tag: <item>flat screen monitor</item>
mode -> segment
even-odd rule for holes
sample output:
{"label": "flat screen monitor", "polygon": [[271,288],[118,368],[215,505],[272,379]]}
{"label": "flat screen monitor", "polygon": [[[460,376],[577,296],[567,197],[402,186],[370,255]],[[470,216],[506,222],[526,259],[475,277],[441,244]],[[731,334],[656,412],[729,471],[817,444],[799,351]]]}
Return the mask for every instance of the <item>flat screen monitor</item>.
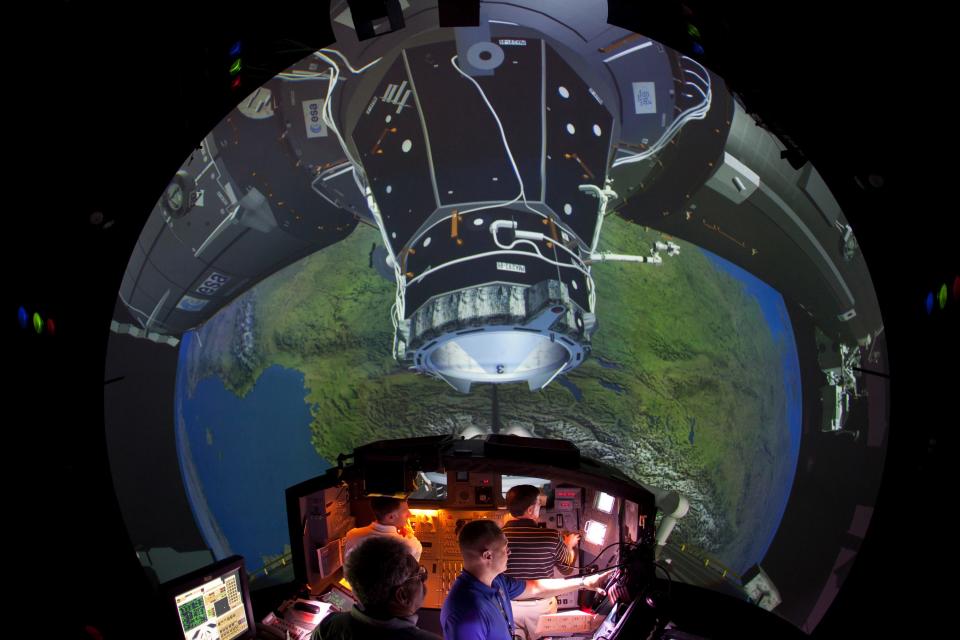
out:
{"label": "flat screen monitor", "polygon": [[256,630],[244,561],[241,556],[233,556],[163,584],[162,589],[166,601],[165,608],[169,613],[171,631],[177,628],[177,635],[171,636],[185,640],[246,640],[255,638]]}

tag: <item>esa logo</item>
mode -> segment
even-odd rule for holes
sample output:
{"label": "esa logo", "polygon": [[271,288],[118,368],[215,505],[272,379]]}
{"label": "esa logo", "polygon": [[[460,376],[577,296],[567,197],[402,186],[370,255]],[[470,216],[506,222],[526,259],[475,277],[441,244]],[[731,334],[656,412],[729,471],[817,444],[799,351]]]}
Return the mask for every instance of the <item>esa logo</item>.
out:
{"label": "esa logo", "polygon": [[208,302],[207,300],[195,298],[188,295],[184,295],[177,305],[177,308],[186,311],[194,312],[202,310]]}
{"label": "esa logo", "polygon": [[209,276],[205,279],[201,285],[196,288],[196,291],[202,295],[211,296],[215,295],[219,289],[231,279],[227,276],[212,271]]}
{"label": "esa logo", "polygon": [[327,136],[327,128],[322,118],[322,110],[323,100],[311,100],[303,102],[304,119],[307,137],[310,138],[323,137]]}

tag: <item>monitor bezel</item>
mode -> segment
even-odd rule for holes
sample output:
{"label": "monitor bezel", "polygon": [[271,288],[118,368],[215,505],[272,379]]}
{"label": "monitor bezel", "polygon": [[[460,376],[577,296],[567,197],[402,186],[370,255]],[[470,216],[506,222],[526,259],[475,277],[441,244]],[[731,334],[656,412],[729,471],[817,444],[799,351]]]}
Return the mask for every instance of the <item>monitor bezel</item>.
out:
{"label": "monitor bezel", "polygon": [[233,640],[253,640],[256,636],[256,624],[249,587],[249,580],[245,566],[244,558],[238,555],[234,555],[168,581],[160,585],[160,591],[164,600],[164,610],[168,612],[168,625],[171,631],[176,630],[178,637],[182,636],[183,632],[178,608],[176,604],[176,597],[218,577],[239,570],[240,589],[248,624],[247,630]]}

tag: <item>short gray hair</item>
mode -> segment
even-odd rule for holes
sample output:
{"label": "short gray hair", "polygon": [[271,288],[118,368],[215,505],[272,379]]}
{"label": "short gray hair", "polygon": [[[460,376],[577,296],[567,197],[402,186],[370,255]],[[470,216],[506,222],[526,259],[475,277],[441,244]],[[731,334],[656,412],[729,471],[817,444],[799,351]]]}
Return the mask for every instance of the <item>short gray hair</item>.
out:
{"label": "short gray hair", "polygon": [[366,610],[385,610],[391,602],[393,589],[401,584],[410,577],[411,563],[417,561],[410,555],[408,546],[398,538],[375,536],[362,541],[345,559],[344,573],[354,593]]}

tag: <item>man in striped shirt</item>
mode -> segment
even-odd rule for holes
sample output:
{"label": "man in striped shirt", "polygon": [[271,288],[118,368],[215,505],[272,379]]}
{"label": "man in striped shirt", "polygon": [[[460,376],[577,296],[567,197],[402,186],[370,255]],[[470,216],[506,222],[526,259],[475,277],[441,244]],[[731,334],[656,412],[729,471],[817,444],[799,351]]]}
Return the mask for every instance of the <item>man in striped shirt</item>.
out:
{"label": "man in striped shirt", "polygon": [[[515,518],[504,525],[503,532],[507,538],[510,553],[505,574],[521,580],[553,579],[555,566],[564,576],[574,572],[575,548],[581,538],[577,532],[562,537],[558,530],[538,527],[542,495],[537,487],[530,485],[516,485],[507,492],[506,501],[509,512]],[[515,623],[515,631],[520,637],[530,640],[540,637],[535,632],[540,615],[557,612],[558,605],[555,595],[547,598],[511,601]]]}

